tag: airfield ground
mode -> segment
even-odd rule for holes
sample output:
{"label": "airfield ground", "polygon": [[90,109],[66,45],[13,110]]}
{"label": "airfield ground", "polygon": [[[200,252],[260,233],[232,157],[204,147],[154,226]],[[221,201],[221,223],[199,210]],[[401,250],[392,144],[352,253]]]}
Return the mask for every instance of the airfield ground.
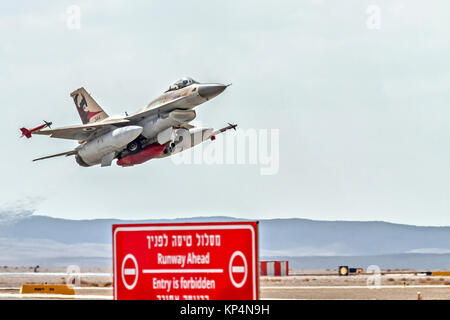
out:
{"label": "airfield ground", "polygon": [[[260,291],[262,299],[353,299],[416,300],[420,296],[423,300],[438,299],[450,299],[450,276],[429,276],[413,271],[405,271],[382,274],[379,279],[379,287],[367,285],[369,275],[339,276],[328,271],[318,270],[313,271],[297,270],[295,276],[281,277],[260,277]],[[20,286],[27,283],[50,284],[65,283],[67,276],[64,269],[53,269],[42,268],[36,273],[27,268],[0,268],[0,299],[60,298],[71,299],[112,299],[112,283],[111,270],[104,268],[91,268],[82,271],[80,286],[75,288],[76,296],[44,295],[29,294],[27,295],[20,295]]]}

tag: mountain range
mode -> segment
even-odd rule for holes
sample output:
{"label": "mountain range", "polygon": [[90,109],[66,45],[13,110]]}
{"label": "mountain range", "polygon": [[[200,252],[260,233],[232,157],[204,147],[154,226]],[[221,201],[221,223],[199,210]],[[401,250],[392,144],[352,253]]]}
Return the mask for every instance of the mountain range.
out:
{"label": "mountain range", "polygon": [[[347,261],[357,265],[374,264],[378,261],[380,266],[387,268],[430,268],[437,269],[450,268],[450,227],[436,227],[416,226],[374,221],[361,222],[349,221],[320,221],[294,218],[292,219],[265,219],[259,221],[260,241],[259,245],[261,259],[287,259],[291,261],[291,267],[299,269],[332,268]],[[35,265],[58,266],[72,264],[95,266],[111,266],[111,252],[112,224],[138,223],[244,221],[246,220],[227,217],[201,217],[180,219],[142,220],[97,219],[89,220],[76,220],[62,219],[45,216],[23,214],[16,219],[0,219],[0,265]]]}

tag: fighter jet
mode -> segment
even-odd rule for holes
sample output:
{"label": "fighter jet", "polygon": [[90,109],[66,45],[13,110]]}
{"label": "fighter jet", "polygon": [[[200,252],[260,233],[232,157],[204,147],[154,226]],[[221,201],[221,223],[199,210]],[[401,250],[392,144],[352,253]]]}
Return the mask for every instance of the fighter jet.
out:
{"label": "fighter jet", "polygon": [[73,99],[81,120],[84,124],[50,129],[45,125],[29,130],[21,128],[22,132],[28,137],[35,135],[48,135],[53,138],[76,140],[80,143],[74,150],[34,159],[36,161],[61,156],[75,156],[76,161],[80,166],[88,167],[100,164],[103,167],[112,165],[113,159],[117,159],[117,165],[125,167],[143,163],[154,158],[164,158],[190,148],[207,140],[214,140],[216,135],[231,129],[235,129],[236,125],[230,125],[221,129],[195,127],[189,124],[196,116],[195,107],[219,95],[229,86],[217,83],[200,83],[187,76],[176,82],[160,96],[132,115],[118,116],[109,116],[83,87],[73,91],[70,95]]}

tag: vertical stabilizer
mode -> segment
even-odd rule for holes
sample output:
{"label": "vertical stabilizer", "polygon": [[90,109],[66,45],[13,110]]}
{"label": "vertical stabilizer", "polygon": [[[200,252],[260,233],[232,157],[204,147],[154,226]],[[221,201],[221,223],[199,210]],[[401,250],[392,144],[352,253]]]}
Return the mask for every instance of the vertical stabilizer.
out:
{"label": "vertical stabilizer", "polygon": [[108,116],[103,110],[97,103],[83,87],[74,91],[70,94],[74,101],[79,114],[83,124],[94,123],[102,120],[108,117]]}

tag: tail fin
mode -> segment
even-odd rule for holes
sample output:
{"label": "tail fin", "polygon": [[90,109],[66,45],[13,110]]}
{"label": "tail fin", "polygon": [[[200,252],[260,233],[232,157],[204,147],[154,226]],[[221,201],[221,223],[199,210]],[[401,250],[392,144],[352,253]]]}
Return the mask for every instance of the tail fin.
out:
{"label": "tail fin", "polygon": [[70,94],[72,98],[73,98],[83,124],[93,123],[104,119],[108,117],[108,116],[92,97],[89,94],[83,87],[81,87]]}

